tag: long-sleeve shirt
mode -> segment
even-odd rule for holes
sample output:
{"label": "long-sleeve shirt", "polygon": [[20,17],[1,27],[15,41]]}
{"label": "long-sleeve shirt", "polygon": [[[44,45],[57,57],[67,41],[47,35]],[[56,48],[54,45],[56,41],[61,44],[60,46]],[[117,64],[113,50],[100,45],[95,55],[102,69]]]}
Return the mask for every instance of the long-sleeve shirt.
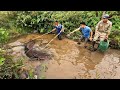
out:
{"label": "long-sleeve shirt", "polygon": [[107,23],[104,23],[102,19],[101,21],[99,21],[96,27],[96,30],[100,32],[103,32],[108,33],[109,31],[109,34],[112,28],[112,22],[108,20]]}

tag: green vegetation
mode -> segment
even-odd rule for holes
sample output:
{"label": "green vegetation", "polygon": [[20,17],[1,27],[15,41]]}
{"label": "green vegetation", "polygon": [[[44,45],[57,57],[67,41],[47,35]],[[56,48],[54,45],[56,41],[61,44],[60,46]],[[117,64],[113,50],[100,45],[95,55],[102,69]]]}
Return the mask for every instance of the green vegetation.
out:
{"label": "green vegetation", "polygon": [[[34,31],[32,30],[39,30],[40,33],[45,33],[50,31],[53,27],[53,22],[57,20],[58,21],[63,24],[65,28],[65,32],[66,34],[70,32],[79,27],[79,25],[81,21],[85,21],[87,24],[87,25],[91,27],[94,32],[94,30],[96,25],[101,18],[103,11],[1,11],[0,14],[0,24],[1,28],[0,29],[0,35],[4,38],[1,38],[0,42],[4,42],[8,40],[8,37],[5,36],[7,36],[11,37],[14,34],[18,34],[16,35],[30,33]],[[120,12],[118,11],[106,11],[111,17],[110,19],[113,23],[112,31],[116,30],[120,30],[120,22],[119,24],[120,18]],[[74,36],[78,35],[81,33],[76,32]],[[11,35],[6,35],[6,33],[9,34]],[[4,32],[5,31],[7,32]]]}
{"label": "green vegetation", "polygon": [[[53,22],[57,20],[58,21],[64,25],[65,29],[65,34],[69,33],[70,32],[79,27],[79,25],[81,21],[85,21],[87,24],[87,25],[91,27],[94,32],[96,24],[100,21],[103,11],[1,11],[0,14],[0,26],[1,26],[0,30],[0,34],[1,38],[0,43],[4,43],[8,41],[8,39],[9,39],[18,35],[24,34],[31,33],[35,30],[37,30],[41,33],[45,33],[51,31],[51,30],[53,27]],[[106,11],[111,17],[110,19],[113,23],[112,31],[120,31],[120,11]],[[75,32],[71,37],[71,39],[77,39],[80,33],[81,32]],[[114,38],[119,41],[119,35]],[[113,33],[110,34],[113,35]]]}
{"label": "green vegetation", "polygon": [[6,54],[5,51],[6,50],[0,49],[0,79],[19,79],[20,77],[20,76],[19,72],[18,72],[23,65],[22,60],[18,60],[17,62],[13,62],[12,57]]}

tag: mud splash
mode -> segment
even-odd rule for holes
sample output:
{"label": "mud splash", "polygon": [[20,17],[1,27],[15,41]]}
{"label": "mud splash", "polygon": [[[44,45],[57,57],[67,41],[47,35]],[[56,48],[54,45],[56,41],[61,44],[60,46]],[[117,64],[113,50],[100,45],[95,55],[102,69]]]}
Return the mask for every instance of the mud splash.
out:
{"label": "mud splash", "polygon": [[[119,66],[120,66],[119,62],[120,58],[120,51],[111,49],[109,50],[105,53],[101,53],[97,51],[96,52],[92,52],[86,49],[81,45],[82,46],[77,45],[77,43],[71,40],[64,38],[63,40],[59,40],[56,38],[53,42],[52,41],[48,47],[49,49],[48,53],[50,50],[54,55],[54,57],[49,61],[42,61],[44,62],[36,61],[30,61],[27,59],[25,60],[25,64],[26,68],[33,67],[31,68],[35,68],[44,63],[44,65],[46,65],[47,70],[44,70],[46,71],[41,74],[44,75],[46,79],[76,79],[99,78],[120,78],[119,74],[120,74]],[[30,40],[35,38],[41,35],[37,34],[31,34],[29,35],[23,36],[17,39],[18,42],[23,43],[30,41]],[[45,41],[44,45],[43,46],[47,44],[55,35],[46,35],[38,39],[36,43],[39,44],[41,39]],[[109,70],[104,68],[112,68]],[[106,72],[108,73],[106,74],[102,74]],[[113,64],[115,66],[110,66]],[[107,63],[110,62],[110,64]],[[116,75],[115,73],[116,71]],[[111,74],[112,73],[114,74]]]}

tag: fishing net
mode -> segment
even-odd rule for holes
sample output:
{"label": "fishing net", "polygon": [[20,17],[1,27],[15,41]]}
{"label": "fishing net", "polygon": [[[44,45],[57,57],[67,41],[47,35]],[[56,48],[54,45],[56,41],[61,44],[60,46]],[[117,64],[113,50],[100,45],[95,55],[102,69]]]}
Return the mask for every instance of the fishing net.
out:
{"label": "fishing net", "polygon": [[40,49],[40,45],[38,50],[37,48],[35,48],[37,49],[33,48],[35,44],[35,41],[31,41],[27,43],[25,47],[25,52],[28,57],[32,59],[43,60],[47,60],[51,59],[52,55],[49,53],[47,52],[49,51],[46,47],[44,50]]}

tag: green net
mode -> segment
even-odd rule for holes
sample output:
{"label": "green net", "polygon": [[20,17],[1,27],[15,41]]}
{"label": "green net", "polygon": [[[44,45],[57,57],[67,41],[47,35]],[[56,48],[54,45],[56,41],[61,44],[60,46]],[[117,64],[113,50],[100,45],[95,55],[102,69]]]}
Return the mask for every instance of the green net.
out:
{"label": "green net", "polygon": [[107,39],[107,42],[103,41],[100,42],[98,49],[99,50],[103,52],[107,50],[109,45],[109,41]]}

